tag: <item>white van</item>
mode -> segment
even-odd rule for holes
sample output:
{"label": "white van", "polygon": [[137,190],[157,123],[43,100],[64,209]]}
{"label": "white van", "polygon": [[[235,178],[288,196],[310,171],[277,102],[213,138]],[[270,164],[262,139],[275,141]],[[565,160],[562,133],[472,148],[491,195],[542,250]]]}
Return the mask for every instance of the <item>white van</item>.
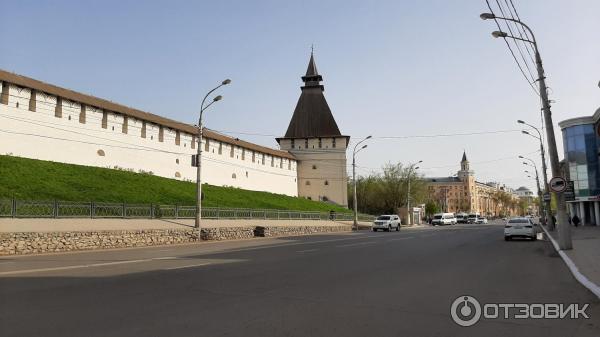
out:
{"label": "white van", "polygon": [[432,225],[452,225],[457,223],[457,219],[453,213],[437,213],[439,214],[434,214],[433,218],[431,222]]}

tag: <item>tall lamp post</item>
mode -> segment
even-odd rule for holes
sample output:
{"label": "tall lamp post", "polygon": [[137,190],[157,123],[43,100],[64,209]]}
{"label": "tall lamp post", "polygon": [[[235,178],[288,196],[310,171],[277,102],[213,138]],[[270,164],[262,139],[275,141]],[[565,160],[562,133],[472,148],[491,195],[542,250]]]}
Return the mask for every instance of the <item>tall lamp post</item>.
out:
{"label": "tall lamp post", "polygon": [[409,165],[408,175],[407,180],[407,223],[406,221],[407,226],[411,226],[410,203],[410,184],[411,174],[413,170],[416,170],[420,168],[414,166],[424,161],[420,160],[417,162]]}
{"label": "tall lamp post", "polygon": [[[545,152],[542,135],[538,128],[522,120],[518,120],[517,122],[528,126],[537,131],[538,137],[532,134],[525,130],[521,130],[523,134],[530,136],[539,140],[540,144],[541,157],[542,161],[542,169],[544,184],[544,189],[546,193],[550,193],[548,182],[546,162],[545,156]],[[552,216],[548,216],[546,219],[548,226],[549,230],[555,230],[555,225],[554,220]],[[546,207],[547,215],[550,215],[551,211],[551,204],[549,200],[545,201]]]}
{"label": "tall lamp post", "polygon": [[199,233],[199,239],[200,237],[201,206],[202,192],[201,172],[202,146],[203,124],[203,112],[209,107],[216,102],[222,99],[222,96],[220,95],[214,97],[211,102],[206,105],[205,106],[205,102],[209,95],[221,87],[230,83],[231,83],[231,79],[225,79],[221,84],[209,91],[202,100],[200,114],[199,113],[198,131],[197,152],[195,163],[197,167],[196,196],[196,207],[195,228],[197,228]]}
{"label": "tall lamp post", "polygon": [[[517,37],[509,35],[505,32],[499,31],[493,31],[492,36],[496,38],[509,38],[529,43],[534,47],[536,67],[538,75],[539,92],[542,102],[542,107],[544,115],[544,122],[546,126],[547,139],[552,173],[553,177],[561,177],[561,172],[552,119],[549,99],[547,93],[547,87],[545,81],[545,76],[541,58],[535,37],[531,29],[524,23],[517,19],[500,17],[492,13],[483,13],[479,17],[484,20],[493,19],[515,22],[525,28],[531,35],[532,40]],[[564,193],[554,193],[557,201],[557,218],[558,238],[559,248],[563,250],[572,249],[572,240],[566,210],[566,203]],[[552,210],[548,210],[550,214]]]}
{"label": "tall lamp post", "polygon": [[357,199],[357,194],[356,171],[356,154],[367,147],[367,144],[364,145],[357,150],[358,145],[373,137],[370,135],[360,141],[354,146],[353,153],[353,159],[352,163],[353,171],[353,209],[354,213],[353,222],[353,228],[358,231],[358,215],[357,208],[358,204]]}
{"label": "tall lamp post", "polygon": [[[540,208],[541,211],[543,211],[543,215],[547,222],[548,221],[552,221],[550,216],[547,217],[546,215],[550,214],[550,202],[545,202],[547,203],[546,207],[544,207],[544,203],[542,200],[542,194],[541,187],[539,179],[539,175],[538,171],[537,166],[533,160],[529,158],[523,156],[519,156],[519,158],[527,160],[529,162],[522,162],[524,165],[529,166],[534,168],[535,172],[536,179],[538,191],[538,196],[539,200],[538,201]],[[547,219],[550,218],[550,220]]]}
{"label": "tall lamp post", "polygon": [[[541,201],[542,195],[541,188],[540,186],[539,175],[536,167],[534,165],[535,171],[535,178],[537,186],[538,194],[538,202],[539,206],[540,214],[544,213],[544,208],[542,200]],[[525,169],[525,173],[531,174],[532,173],[526,170]],[[526,162],[523,162],[523,164],[530,166],[531,165],[526,164]]]}

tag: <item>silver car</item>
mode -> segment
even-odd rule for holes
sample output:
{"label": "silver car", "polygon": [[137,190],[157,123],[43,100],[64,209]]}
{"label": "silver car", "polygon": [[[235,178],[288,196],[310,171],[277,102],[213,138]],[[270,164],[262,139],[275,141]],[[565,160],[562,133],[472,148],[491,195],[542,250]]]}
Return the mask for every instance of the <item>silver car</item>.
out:
{"label": "silver car", "polygon": [[381,215],[373,222],[372,229],[374,232],[380,229],[384,230],[385,231],[392,231],[390,230],[394,229],[397,231],[401,230],[400,229],[400,220],[398,215]]}

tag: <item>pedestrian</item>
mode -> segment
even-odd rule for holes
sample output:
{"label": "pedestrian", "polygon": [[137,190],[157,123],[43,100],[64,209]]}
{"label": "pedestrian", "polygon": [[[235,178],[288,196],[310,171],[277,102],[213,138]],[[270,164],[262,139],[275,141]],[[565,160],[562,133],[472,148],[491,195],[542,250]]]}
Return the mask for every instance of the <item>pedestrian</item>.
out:
{"label": "pedestrian", "polygon": [[575,214],[572,219],[572,222],[575,227],[577,227],[579,225],[580,221],[579,217]]}
{"label": "pedestrian", "polygon": [[552,214],[551,217],[552,217],[552,221],[554,224],[555,226],[557,223],[556,218],[554,214]]}

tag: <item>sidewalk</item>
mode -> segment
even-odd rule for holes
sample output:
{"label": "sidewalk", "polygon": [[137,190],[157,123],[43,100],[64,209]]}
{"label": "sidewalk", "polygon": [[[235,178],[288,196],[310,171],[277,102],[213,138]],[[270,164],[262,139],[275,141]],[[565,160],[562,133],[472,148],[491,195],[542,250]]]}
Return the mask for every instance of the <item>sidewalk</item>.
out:
{"label": "sidewalk", "polygon": [[[576,278],[583,283],[577,276],[577,271],[593,284],[584,285],[589,288],[600,290],[600,226],[583,226],[575,227],[571,226],[571,230],[573,246],[572,250],[559,251],[571,260],[575,268],[575,272],[566,259],[564,260],[572,270]],[[555,242],[557,239],[557,231],[549,232]],[[600,293],[595,294],[600,297]]]}
{"label": "sidewalk", "polygon": [[[194,227],[194,219],[88,219],[84,218],[80,219],[49,218],[45,219],[35,218],[0,218],[0,233],[29,232],[76,232],[99,231],[139,230],[160,229],[186,229]],[[327,226],[352,225],[352,221],[305,220],[273,220],[251,219],[237,219],[233,220],[223,219],[203,219],[201,223],[202,228],[254,227],[259,226],[269,227],[274,226]],[[370,229],[371,222],[360,222],[361,228],[368,226]]]}

